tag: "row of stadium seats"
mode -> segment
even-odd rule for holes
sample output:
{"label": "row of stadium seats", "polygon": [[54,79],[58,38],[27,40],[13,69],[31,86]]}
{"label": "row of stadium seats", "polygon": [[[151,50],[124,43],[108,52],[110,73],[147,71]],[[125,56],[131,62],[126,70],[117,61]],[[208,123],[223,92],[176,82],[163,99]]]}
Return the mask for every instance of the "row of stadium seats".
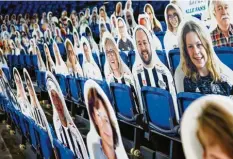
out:
{"label": "row of stadium seats", "polygon": [[0,103],[1,109],[5,111],[8,120],[12,120],[10,122],[14,125],[20,134],[25,138],[27,143],[31,145],[32,149],[34,149],[37,155],[42,156],[46,159],[52,158],[55,155],[53,154],[54,150],[52,149],[55,149],[59,158],[63,159],[67,158],[74,159],[75,157],[72,151],[70,150],[66,147],[56,138],[55,133],[51,125],[49,125],[51,130],[52,140],[52,145],[51,142],[50,137],[47,131],[43,129],[35,123],[35,121],[21,113],[22,112],[15,108],[15,107],[12,102],[12,101],[6,99],[6,97],[1,94],[0,95]]}

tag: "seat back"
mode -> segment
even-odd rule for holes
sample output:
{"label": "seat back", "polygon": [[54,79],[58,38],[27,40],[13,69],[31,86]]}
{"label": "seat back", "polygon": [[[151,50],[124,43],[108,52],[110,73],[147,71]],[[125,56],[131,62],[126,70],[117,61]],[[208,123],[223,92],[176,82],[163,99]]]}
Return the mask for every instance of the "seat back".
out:
{"label": "seat back", "polygon": [[37,55],[31,55],[32,63],[35,70],[38,70],[38,62]]}
{"label": "seat back", "polygon": [[22,70],[25,66],[25,57],[24,56],[26,55],[19,55],[19,60],[20,68],[22,68]]}
{"label": "seat back", "polygon": [[28,70],[30,68],[31,70],[32,65],[31,56],[29,55],[25,55],[26,68],[27,66]]}
{"label": "seat back", "polygon": [[75,159],[75,157],[73,153],[73,152],[66,147],[57,139],[53,139],[53,143],[57,151],[58,151],[59,159]]}
{"label": "seat back", "polygon": [[103,53],[101,53],[100,56],[101,67],[102,71],[104,71],[105,59],[105,54]]}
{"label": "seat back", "polygon": [[66,77],[68,82],[69,88],[71,95],[71,99],[75,102],[77,103],[80,99],[79,95],[80,95],[81,92],[80,91],[79,87],[77,83],[76,78],[75,78],[71,76],[68,76]]}
{"label": "seat back", "polygon": [[95,82],[99,84],[99,85],[103,90],[105,94],[106,94],[110,102],[113,104],[112,97],[110,92],[109,87],[106,81],[105,80],[101,81],[103,80],[95,80]]}
{"label": "seat back", "polygon": [[162,49],[166,48],[164,46],[164,37],[166,32],[164,31],[160,31],[162,32],[157,32],[155,33],[158,38],[160,41],[162,45]]}
{"label": "seat back", "polygon": [[66,51],[65,47],[63,43],[57,43],[57,45],[59,49],[61,55],[64,61],[66,61],[67,57],[66,55]]}
{"label": "seat back", "polygon": [[65,97],[67,97],[68,93],[68,86],[67,88],[68,85],[66,79],[66,77],[64,75],[60,74],[56,74],[56,77],[61,89],[64,96]]}
{"label": "seat back", "polygon": [[127,54],[122,51],[120,51],[120,56],[124,63],[129,67],[129,62]]}
{"label": "seat back", "polygon": [[128,52],[128,54],[131,70],[135,61],[135,51],[132,50]]}
{"label": "seat back", "polygon": [[116,113],[119,113],[125,117],[132,119],[134,117],[133,110],[135,107],[135,103],[132,94],[132,92],[129,86],[123,84],[117,83],[110,83],[110,86],[114,101],[115,109]]}
{"label": "seat back", "polygon": [[173,103],[172,98],[169,92],[163,89],[153,87],[144,86],[141,90],[142,97],[144,106],[146,110],[147,118],[148,116],[148,121],[157,127],[161,128],[165,130],[170,130],[172,129],[171,120],[173,120],[175,118],[174,111],[174,107]]}
{"label": "seat back", "polygon": [[178,49],[174,49],[170,51],[169,51],[168,55],[169,55],[170,66],[172,70],[173,75],[174,74],[176,69],[180,62],[180,50]]}
{"label": "seat back", "polygon": [[83,54],[78,54],[78,58],[80,66],[82,67],[83,63]]}
{"label": "seat back", "polygon": [[157,55],[162,63],[168,68],[169,68],[166,54],[164,50],[163,51],[161,50],[156,50]]}
{"label": "seat back", "polygon": [[181,92],[177,94],[177,96],[180,114],[182,117],[182,115],[189,105],[195,100],[203,96],[203,94],[197,93],[185,92]]}
{"label": "seat back", "polygon": [[95,62],[98,66],[100,68],[101,68],[100,65],[98,55],[96,53],[92,53],[93,58]]}
{"label": "seat back", "polygon": [[81,89],[81,97],[84,102],[84,87],[85,83],[88,79],[83,77],[79,77],[78,76],[77,81]]}
{"label": "seat back", "polygon": [[9,68],[2,67],[2,71],[3,71],[9,83],[10,81],[11,83],[11,77]]}
{"label": "seat back", "polygon": [[215,47],[214,49],[216,53],[220,60],[232,70],[233,70],[233,59],[232,61],[233,57],[233,48],[231,47]]}

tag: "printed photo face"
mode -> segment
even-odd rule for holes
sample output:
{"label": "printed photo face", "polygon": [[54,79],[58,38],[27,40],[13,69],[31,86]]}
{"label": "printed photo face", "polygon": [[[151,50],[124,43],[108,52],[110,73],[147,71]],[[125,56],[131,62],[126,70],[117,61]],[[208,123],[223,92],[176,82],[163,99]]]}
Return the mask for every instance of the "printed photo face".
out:
{"label": "printed photo face", "polygon": [[59,59],[60,55],[59,57],[59,52],[58,48],[54,42],[53,47],[56,58],[57,61],[60,66],[60,57]]}
{"label": "printed photo face", "polygon": [[153,14],[151,9],[148,5],[146,8],[146,12],[149,16],[151,22],[153,19]]}
{"label": "printed photo face", "polygon": [[142,29],[138,29],[137,31],[136,29],[136,37],[135,35],[136,41],[137,49],[140,56],[144,64],[149,65],[151,63],[152,57],[152,52],[150,44],[148,38],[146,34]]}
{"label": "printed photo face", "polygon": [[77,33],[74,33],[73,36],[75,43],[78,44],[79,42],[78,36]]}
{"label": "printed photo face", "polygon": [[18,88],[22,87],[21,86],[20,78],[19,77],[17,73],[14,73],[15,82]]}
{"label": "printed photo face", "polygon": [[132,19],[130,11],[126,11],[126,17],[127,21],[130,26],[132,25]]}
{"label": "printed photo face", "polygon": [[51,90],[51,97],[53,101],[53,103],[56,109],[60,120],[63,125],[63,126],[67,126],[66,118],[65,118],[63,106],[62,101],[59,96],[57,92],[55,90]]}
{"label": "printed photo face", "polygon": [[228,1],[222,1],[218,0],[217,2],[216,0],[216,3],[214,7],[215,15],[216,19],[218,23],[219,24],[223,26],[225,25],[226,27],[230,22],[230,11],[229,6],[227,2]]}
{"label": "printed photo face", "polygon": [[172,28],[177,28],[179,25],[179,20],[178,15],[175,9],[169,9],[167,12],[167,17],[170,24],[171,24]]}
{"label": "printed photo face", "polygon": [[112,70],[119,70],[119,62],[117,56],[118,51],[116,47],[113,42],[109,39],[107,39],[106,43],[105,41],[106,49],[106,53],[107,59]]}
{"label": "printed photo face", "polygon": [[123,22],[121,21],[123,20],[118,20],[118,26],[119,32],[121,36],[122,37],[126,36],[124,35],[125,33],[125,27]]}
{"label": "printed photo face", "polygon": [[196,67],[197,71],[198,70],[202,69],[201,70],[206,68],[206,64],[208,59],[207,53],[202,43],[197,34],[193,32],[190,32],[186,34],[186,46],[189,58],[190,58],[192,62]]}
{"label": "printed photo face", "polygon": [[99,100],[98,99],[99,105],[98,109],[96,108],[94,108],[94,121],[98,128],[100,136],[104,143],[106,143],[111,147],[115,146],[114,145],[113,138],[113,133],[112,129],[108,115],[108,114],[104,106],[103,107],[103,103]]}
{"label": "printed photo face", "polygon": [[105,17],[105,13],[103,9],[101,9],[100,11],[100,15],[103,19]]}
{"label": "printed photo face", "polygon": [[70,43],[68,42],[66,46],[67,48],[67,53],[69,61],[73,64],[75,63],[75,59],[76,59],[73,49]]}
{"label": "printed photo face", "polygon": [[85,56],[88,62],[90,62],[90,54],[89,56],[90,53],[86,43],[83,43],[83,47]]}

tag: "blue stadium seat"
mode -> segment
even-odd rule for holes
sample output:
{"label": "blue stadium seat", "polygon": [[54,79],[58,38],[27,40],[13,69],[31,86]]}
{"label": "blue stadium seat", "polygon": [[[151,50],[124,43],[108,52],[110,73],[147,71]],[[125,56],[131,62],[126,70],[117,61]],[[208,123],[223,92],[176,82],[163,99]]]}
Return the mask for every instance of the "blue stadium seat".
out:
{"label": "blue stadium seat", "polygon": [[43,130],[41,127],[36,124],[34,126],[35,133],[37,140],[37,148],[40,152],[43,157],[43,158],[48,159],[50,159],[52,156],[52,147],[50,139],[47,131]]}
{"label": "blue stadium seat", "polygon": [[101,70],[104,71],[105,59],[105,54],[104,53],[100,53],[99,57],[100,55],[101,68]]}
{"label": "blue stadium seat", "polygon": [[167,59],[166,52],[163,50],[156,50],[156,52],[161,62],[168,68],[169,68]]}
{"label": "blue stadium seat", "polygon": [[26,67],[25,56],[25,55],[20,54],[19,56],[19,60],[20,68],[22,69]]}
{"label": "blue stadium seat", "polygon": [[66,77],[68,82],[69,88],[71,95],[71,100],[75,102],[76,103],[78,103],[80,100],[80,95],[81,91],[80,93],[80,88],[75,77],[69,76]]}
{"label": "blue stadium seat", "polygon": [[65,47],[63,43],[59,43],[57,44],[61,55],[64,61],[66,61],[66,57],[67,59],[66,55],[67,56]]}
{"label": "blue stadium seat", "polygon": [[2,71],[3,71],[9,83],[11,82],[11,76],[9,68],[2,67]]}
{"label": "blue stadium seat", "polygon": [[131,70],[135,61],[135,51],[132,50],[128,52],[128,54]]}
{"label": "blue stadium seat", "polygon": [[36,71],[37,70],[39,69],[38,66],[38,60],[37,55],[31,55],[31,56],[33,67]]}
{"label": "blue stadium seat", "polygon": [[216,53],[220,60],[232,70],[233,70],[233,59],[232,61],[233,57],[233,48],[231,47],[215,47],[214,49]]}
{"label": "blue stadium seat", "polygon": [[96,63],[100,69],[101,69],[98,56],[96,53],[92,53],[93,58]]}
{"label": "blue stadium seat", "polygon": [[48,47],[50,52],[51,58],[52,56],[53,61],[55,61],[55,55],[53,51],[53,44],[49,44]]}
{"label": "blue stadium seat", "polygon": [[67,84],[68,86],[66,79],[66,77],[64,75],[60,74],[56,74],[56,78],[59,84],[61,89],[64,96],[65,97],[67,97],[69,93],[68,94],[68,89]]}
{"label": "blue stadium seat", "polygon": [[157,32],[155,33],[158,38],[160,41],[162,45],[162,49],[165,49],[164,44],[164,40],[163,40],[166,32],[164,31],[160,31],[162,32]]}
{"label": "blue stadium seat", "polygon": [[67,38],[71,41],[74,46],[74,42],[73,35],[69,34],[67,34],[66,37]]}
{"label": "blue stadium seat", "polygon": [[142,97],[144,106],[144,108],[146,111],[147,118],[150,130],[153,132],[159,132],[165,134],[169,136],[173,136],[177,135],[179,126],[175,126],[173,121],[175,121],[175,117],[173,101],[170,93],[167,91],[163,89],[153,87],[143,86],[141,90]]}
{"label": "blue stadium seat", "polygon": [[132,91],[130,87],[126,85],[118,83],[110,83],[110,86],[114,101],[115,110],[118,118],[121,120],[123,120],[129,122],[136,122],[136,118],[137,118],[139,114],[137,113],[136,112],[136,104],[133,96]]}
{"label": "blue stadium seat", "polygon": [[83,63],[83,54],[78,54],[78,58],[80,66],[82,67]]}
{"label": "blue stadium seat", "polygon": [[127,54],[122,51],[120,51],[120,56],[124,63],[129,67],[129,62]]}
{"label": "blue stadium seat", "polygon": [[80,86],[81,92],[81,96],[83,102],[84,100],[84,88],[85,82],[89,79],[82,77],[78,77],[77,79],[78,85]]}
{"label": "blue stadium seat", "polygon": [[46,87],[46,78],[45,80],[46,76],[46,72],[41,71],[37,70],[34,72],[36,72],[36,76],[37,84],[41,91],[46,91],[47,90]]}
{"label": "blue stadium seat", "polygon": [[14,67],[18,67],[19,61],[19,59],[17,55],[12,55],[12,62],[13,60],[12,65]]}
{"label": "blue stadium seat", "polygon": [[177,94],[177,98],[179,107],[180,116],[182,116],[182,115],[189,105],[195,100],[203,96],[203,94],[197,93],[185,92],[181,92]]}
{"label": "blue stadium seat", "polygon": [[75,159],[75,157],[72,151],[70,150],[61,143],[58,139],[54,139],[53,142],[54,145],[59,154],[59,159]]}
{"label": "blue stadium seat", "polygon": [[164,21],[159,22],[161,23],[163,31],[165,32],[167,29],[166,22]]}
{"label": "blue stadium seat", "polygon": [[178,49],[174,49],[170,51],[169,51],[168,55],[169,55],[170,66],[173,74],[174,74],[176,69],[180,62],[180,50]]}
{"label": "blue stadium seat", "polygon": [[7,57],[8,65],[9,67],[13,67],[13,56],[10,54],[8,54]]}
{"label": "blue stadium seat", "polygon": [[33,66],[32,62],[31,57],[30,55],[25,55],[26,68],[27,67],[29,69],[31,69]]}
{"label": "blue stadium seat", "polygon": [[37,143],[34,129],[35,121],[28,117],[24,115],[24,121],[26,129],[27,135],[27,136],[29,139],[29,141],[32,146],[36,151],[37,147]]}
{"label": "blue stadium seat", "polygon": [[101,81],[103,80],[95,80],[95,82],[99,84],[99,85],[103,90],[106,95],[111,103],[113,103],[112,97],[110,92],[109,87],[106,81],[105,80]]}

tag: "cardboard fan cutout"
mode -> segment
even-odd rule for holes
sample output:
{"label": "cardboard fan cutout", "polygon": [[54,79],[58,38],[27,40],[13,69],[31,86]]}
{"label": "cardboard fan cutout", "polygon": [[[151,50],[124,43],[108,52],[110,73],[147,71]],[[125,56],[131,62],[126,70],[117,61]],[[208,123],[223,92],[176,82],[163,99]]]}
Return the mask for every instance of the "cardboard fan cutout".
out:
{"label": "cardboard fan cutout", "polygon": [[81,47],[83,54],[83,65],[82,63],[83,69],[83,73],[85,77],[99,80],[102,80],[102,77],[101,72],[92,55],[91,49],[88,41],[83,35],[81,38]]}
{"label": "cardboard fan cutout", "polygon": [[[232,130],[231,134],[227,134],[232,127],[233,111],[233,103],[232,99],[224,96],[216,95],[208,95],[203,97],[202,97],[192,103],[186,110],[183,116],[181,124],[181,134],[182,144],[185,155],[187,159],[194,159],[213,158],[208,156],[207,150],[210,150],[209,152],[212,152],[212,156],[215,158],[230,158],[233,156],[227,156],[224,151],[227,146],[228,148],[228,152],[232,150],[232,143],[229,150],[229,143],[233,140],[232,135]],[[231,120],[231,125],[225,122],[228,120]],[[212,123],[207,125],[206,125],[208,121]],[[211,151],[209,147],[213,147]],[[227,138],[226,135],[229,135]],[[203,123],[202,125],[201,120]]]}
{"label": "cardboard fan cutout", "polygon": [[127,0],[125,4],[124,12],[127,12],[125,11],[130,10],[133,14],[132,1],[131,0]]}
{"label": "cardboard fan cutout", "polygon": [[134,50],[134,48],[133,43],[131,38],[128,34],[127,31],[127,27],[123,18],[119,17],[118,19],[117,17],[117,25],[118,35],[118,39],[117,43],[118,47],[121,51],[124,51],[128,56],[128,51],[133,50]]}
{"label": "cardboard fan cutout", "polygon": [[96,53],[98,56],[99,58],[99,50],[98,46],[93,37],[92,31],[90,27],[87,25],[85,27],[85,34],[90,46],[92,53]]}
{"label": "cardboard fan cutout", "polygon": [[[233,71],[220,61],[215,52],[213,48],[209,33],[206,28],[201,21],[195,18],[191,17],[181,23],[179,29],[178,29],[180,53],[180,62],[175,72],[174,76],[177,92],[177,93],[186,91],[189,92],[200,92],[203,94],[219,94],[229,96],[232,90],[233,80]],[[191,61],[188,52],[188,50],[191,54],[190,48],[186,48],[184,40],[184,36],[186,37],[185,39],[189,44],[194,47],[194,45],[191,40],[196,37],[200,44],[202,44],[200,48],[196,49],[195,54],[192,50],[193,55]],[[201,68],[205,68],[207,70],[203,73]],[[194,55],[197,59],[193,58]],[[192,32],[189,32],[191,28]]]}
{"label": "cardboard fan cutout", "polygon": [[79,54],[83,54],[82,53],[80,46],[80,41],[78,33],[75,29],[73,33],[74,45],[74,50],[77,57]]}
{"label": "cardboard fan cutout", "polygon": [[83,72],[78,59],[77,58],[76,54],[75,54],[73,45],[69,39],[66,39],[65,44],[66,51],[67,55],[67,62],[66,62],[68,70],[70,75],[77,77],[83,77]]}
{"label": "cardboard fan cutout", "polygon": [[115,114],[113,108],[104,92],[98,84],[92,80],[88,80],[85,84],[84,89],[85,104],[86,104],[88,111],[90,122],[90,130],[87,136],[87,143],[90,156],[91,159],[104,159],[109,158],[120,159],[128,159],[127,155],[124,149],[121,137],[119,128]]}
{"label": "cardboard fan cutout", "polygon": [[21,108],[18,102],[16,97],[13,92],[9,83],[4,73],[0,67],[0,90],[3,96],[7,98],[9,102],[10,101],[11,102],[15,109],[20,110],[21,110]]}
{"label": "cardboard fan cutout", "polygon": [[155,15],[154,10],[151,4],[147,3],[146,5],[145,3],[144,10],[144,14],[145,12],[148,16],[149,14],[150,24],[153,31],[154,32],[164,31],[162,29],[161,23],[160,23],[157,19]]}
{"label": "cardboard fan cutout", "polygon": [[106,32],[103,37],[103,42],[104,50],[106,58],[105,66],[104,67],[104,71],[107,83],[110,84],[111,82],[120,83],[128,85],[131,89],[133,95],[137,106],[134,111],[136,111],[138,114],[140,111],[137,93],[134,79],[132,74],[130,70],[126,64],[124,63],[119,54],[119,51],[116,43],[114,39],[111,35],[110,33]]}
{"label": "cardboard fan cutout", "polygon": [[36,47],[37,58],[38,62],[38,67],[40,71],[46,71],[46,67],[41,55],[40,51],[38,47]]}
{"label": "cardboard fan cutout", "polygon": [[153,43],[154,46],[155,44],[155,50],[162,50],[162,46],[160,41],[156,35],[155,34],[151,27],[151,23],[148,15],[146,14],[139,14],[138,19],[138,24],[143,26],[148,30],[152,37]]}
{"label": "cardboard fan cutout", "polygon": [[2,48],[1,50],[0,48],[0,66],[1,68],[6,67],[4,68],[9,68],[6,60],[3,54]]}
{"label": "cardboard fan cutout", "polygon": [[178,6],[174,4],[171,3],[167,5],[165,9],[164,14],[167,26],[167,30],[163,41],[164,41],[164,45],[167,56],[168,61],[169,60],[168,55],[169,51],[173,49],[178,48],[178,37],[177,33],[178,27],[181,22],[183,18],[180,8],[178,8]]}
{"label": "cardboard fan cutout", "polygon": [[47,71],[46,74],[46,84],[53,109],[53,122],[56,134],[58,139],[67,147],[74,153],[75,157],[81,159],[85,159],[89,158],[88,155],[85,145],[85,144],[79,131],[73,121],[70,115],[66,106],[65,100],[59,85],[56,79],[52,73]]}
{"label": "cardboard fan cutout", "polygon": [[66,65],[61,56],[60,51],[58,47],[56,42],[54,40],[53,45],[53,51],[55,56],[56,64],[56,71],[54,71],[58,74],[62,74],[65,75],[65,76],[69,74],[68,69]]}
{"label": "cardboard fan cutout", "polygon": [[54,148],[53,143],[53,139],[49,124],[46,117],[44,112],[39,102],[36,94],[34,88],[33,84],[31,80],[30,76],[25,68],[23,70],[25,82],[26,82],[27,89],[30,97],[30,103],[32,107],[32,114],[34,118],[36,124],[38,125],[48,133],[52,147]]}
{"label": "cardboard fan cutout", "polygon": [[114,13],[113,13],[110,18],[111,20],[111,34],[112,34],[114,38],[118,38],[118,33],[117,28],[116,24],[117,26],[116,17]]}
{"label": "cardboard fan cutout", "polygon": [[108,32],[108,30],[106,26],[105,22],[103,18],[100,18],[99,26],[99,30],[100,36],[99,34],[100,39],[99,43],[100,51],[103,52],[103,50],[102,41],[104,32]]}
{"label": "cardboard fan cutout", "polygon": [[133,13],[131,10],[126,10],[124,13],[124,17],[126,25],[127,25],[127,29],[128,33],[132,38],[133,35],[133,31],[137,24],[135,21]]}
{"label": "cardboard fan cutout", "polygon": [[20,106],[22,113],[28,117],[32,118],[33,119],[34,119],[32,111],[32,107],[29,102],[26,94],[24,88],[21,77],[17,69],[18,68],[13,68],[13,72],[14,80],[16,85],[17,91],[17,100]]}
{"label": "cardboard fan cutout", "polygon": [[[154,46],[151,44],[152,40],[151,34],[148,31],[145,27],[141,26],[137,26],[134,31],[134,35],[133,38],[135,42],[135,46],[136,50],[135,55],[135,62],[132,69],[133,75],[136,82],[137,89],[139,97],[141,97],[141,87],[144,86],[158,87],[162,89],[168,90],[172,97],[177,121],[179,121],[179,113],[177,103],[176,92],[174,84],[173,78],[169,70],[160,60],[154,50],[155,50]],[[143,112],[143,108],[141,108],[142,113]]]}
{"label": "cardboard fan cutout", "polygon": [[51,72],[56,73],[56,66],[51,56],[50,51],[47,44],[45,42],[44,44],[44,50],[46,58],[46,66],[47,70]]}

